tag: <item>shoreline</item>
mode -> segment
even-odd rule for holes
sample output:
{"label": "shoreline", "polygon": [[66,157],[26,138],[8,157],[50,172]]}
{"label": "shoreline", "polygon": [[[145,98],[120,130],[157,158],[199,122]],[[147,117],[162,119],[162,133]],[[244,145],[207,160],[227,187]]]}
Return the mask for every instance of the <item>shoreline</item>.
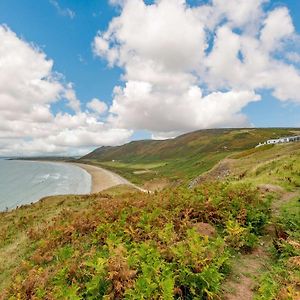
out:
{"label": "shoreline", "polygon": [[90,190],[89,194],[96,193],[100,192],[115,186],[122,185],[127,185],[132,187],[142,192],[147,193],[151,191],[142,188],[131,182],[118,174],[108,170],[102,167],[90,164],[64,161],[46,160],[36,160],[24,159],[26,160],[14,159],[16,160],[34,162],[54,163],[57,164],[67,164],[79,167],[89,174],[91,177],[91,183]]}
{"label": "shoreline", "polygon": [[33,162],[50,163],[57,164],[72,165],[81,169],[90,175],[91,179],[90,189],[89,194],[101,192],[102,191],[115,186],[123,184],[133,186],[140,190],[140,188],[129,182],[129,181],[117,174],[107,170],[101,167],[88,164],[72,162],[65,161],[45,160],[29,160],[20,160],[23,161]]}
{"label": "shoreline", "polygon": [[[24,162],[34,162],[50,164],[63,164],[75,167],[81,169],[81,171],[87,173],[90,177],[89,191],[80,195],[87,195],[101,192],[112,187],[122,185],[126,185],[132,187],[141,192],[148,193],[149,191],[142,188],[132,183],[126,179],[119,175],[111,171],[105,169],[99,166],[95,166],[90,164],[62,161],[56,161],[38,160],[40,161],[32,160],[24,160]],[[0,213],[11,211],[15,209],[24,205],[28,205],[39,202],[42,198],[49,197],[59,195],[72,195],[72,192],[66,194],[55,194],[49,193],[49,195],[42,196],[37,199],[26,202],[19,203],[19,202],[15,205],[3,209],[0,209]]]}
{"label": "shoreline", "polygon": [[[20,207],[38,202],[42,199],[48,197],[66,195],[86,195],[91,193],[92,187],[92,178],[91,174],[82,168],[74,165],[67,165],[66,162],[59,161],[31,160],[4,159],[3,161],[21,163],[21,176],[14,176],[8,183],[14,182],[14,186],[16,184],[14,180],[21,186],[20,190],[16,192],[10,190],[6,190],[7,185],[5,179],[4,182],[5,186],[3,190],[1,188],[0,199],[0,213],[14,210]],[[31,169],[26,169],[26,163],[33,164],[44,164],[48,166],[44,167],[39,167],[32,173],[28,173]],[[19,173],[19,165],[14,165],[14,169]],[[55,169],[50,165],[56,165],[61,166]],[[48,182],[48,178],[52,177],[53,174],[54,178]],[[29,180],[21,180],[29,176]],[[1,172],[0,176],[3,176],[3,172]],[[67,183],[67,186],[61,183]],[[10,166],[4,162],[6,166]]]}
{"label": "shoreline", "polygon": [[[95,193],[98,193],[110,188],[121,185],[126,185],[134,188],[138,191],[145,193],[151,192],[138,186],[132,183],[126,179],[119,175],[113,172],[108,170],[101,167],[90,164],[81,163],[64,161],[60,161],[50,160],[52,161],[44,160],[32,160],[28,159],[24,160],[16,159],[12,159],[17,161],[28,162],[52,164],[56,164],[67,165],[79,168],[90,176],[90,180],[89,191],[80,195],[87,195]],[[35,200],[31,201],[27,203],[21,203],[13,207],[8,208],[9,211],[14,209],[20,206],[39,202],[39,201],[45,197],[49,197],[61,194],[55,194],[49,193],[51,194],[43,196]],[[62,195],[68,195],[68,194],[72,195],[72,191],[70,193]],[[4,212],[7,210],[0,210],[0,212]]]}
{"label": "shoreline", "polygon": [[96,166],[89,164],[70,162],[65,162],[65,163],[74,165],[81,168],[82,169],[89,173],[91,177],[91,189],[90,193],[97,193],[115,186],[122,185],[126,185],[131,186],[142,192],[148,192],[148,191],[137,186],[126,179],[115,173],[98,166]]}

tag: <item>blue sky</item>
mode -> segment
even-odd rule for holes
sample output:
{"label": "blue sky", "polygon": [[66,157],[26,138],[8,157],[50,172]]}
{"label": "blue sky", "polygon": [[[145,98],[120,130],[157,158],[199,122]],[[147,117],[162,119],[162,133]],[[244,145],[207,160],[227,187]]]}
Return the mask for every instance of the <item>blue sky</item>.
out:
{"label": "blue sky", "polygon": [[[112,104],[114,87],[119,86],[124,87],[129,80],[122,80],[122,75],[127,74],[126,63],[109,66],[106,54],[93,53],[92,44],[99,31],[106,32],[112,19],[122,13],[123,8],[111,5],[105,0],[28,0],[24,1],[16,0],[1,0],[0,5],[0,24],[6,24],[18,37],[27,42],[38,46],[54,63],[52,71],[64,75],[63,83],[71,82],[81,105],[82,110],[86,110],[85,106],[91,99],[96,98],[107,103],[108,107]],[[272,95],[272,89],[258,89],[262,101],[250,101],[237,112],[245,114],[248,118],[250,124],[259,127],[282,126],[300,126],[300,101],[296,100],[280,101]],[[146,126],[136,122],[132,126],[126,125],[126,130],[134,130],[128,139],[150,138],[153,132],[169,132],[171,137],[173,132],[181,132],[180,125],[167,125],[161,129],[156,125]],[[283,6],[287,7],[292,18],[296,34],[300,32],[300,2],[294,0],[270,1],[262,6],[265,13]],[[52,114],[67,112],[70,113],[70,109],[63,100],[51,104],[51,110]],[[297,40],[289,43],[285,48],[285,53],[290,47],[292,52],[299,53],[300,45],[293,45],[300,42]],[[193,8],[202,5],[207,1],[195,0],[187,1]],[[281,52],[278,54],[280,59],[286,61],[283,56],[285,54]],[[294,67],[299,69],[299,61],[293,63]],[[182,132],[187,131],[188,126],[182,126]],[[146,1],[148,5],[154,1]],[[22,139],[32,139],[27,136]],[[119,124],[124,123],[122,119]]]}
{"label": "blue sky", "polygon": [[26,40],[34,43],[41,47],[48,57],[54,60],[54,69],[59,72],[65,75],[66,79],[74,83],[79,98],[84,102],[94,97],[110,101],[113,88],[119,80],[120,72],[117,68],[113,69],[108,68],[105,61],[95,58],[92,52],[91,43],[98,30],[105,30],[110,20],[116,13],[115,9],[105,1],[98,0],[84,1],[59,1],[62,10],[68,8],[75,12],[75,16],[73,19],[60,13],[48,0],[30,0],[26,1],[12,0],[0,2],[0,22],[6,24],[15,32]]}
{"label": "blue sky", "polygon": [[[283,127],[300,127],[300,106],[295,104],[296,103],[285,104],[278,102],[268,91],[263,94],[263,101],[259,103],[251,104],[244,109],[245,112],[256,127],[272,127],[276,126]],[[284,1],[271,1],[268,5],[271,9],[282,5],[287,6],[293,19],[294,25],[298,34],[300,31],[300,2],[293,0],[288,0]]]}

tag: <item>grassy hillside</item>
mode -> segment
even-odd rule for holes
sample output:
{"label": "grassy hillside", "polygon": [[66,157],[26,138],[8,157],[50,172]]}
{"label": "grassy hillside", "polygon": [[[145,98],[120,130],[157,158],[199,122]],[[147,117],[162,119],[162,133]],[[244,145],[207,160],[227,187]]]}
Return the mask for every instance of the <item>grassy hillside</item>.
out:
{"label": "grassy hillside", "polygon": [[275,184],[286,186],[285,183],[288,183],[292,176],[294,181],[298,174],[293,172],[286,176],[286,172],[280,171],[278,167],[280,163],[281,169],[283,168],[288,169],[287,165],[292,165],[291,170],[299,167],[299,163],[298,159],[300,143],[287,143],[289,144],[267,145],[256,148],[252,148],[247,150],[232,154],[228,156],[210,170],[202,174],[198,178],[198,182],[206,181],[216,177],[220,177],[224,178],[224,175],[229,175],[235,179],[243,179],[258,184],[261,182],[270,181]]}
{"label": "grassy hillside", "polygon": [[244,151],[232,156],[227,160],[229,168],[230,174],[236,178],[242,178],[244,182],[248,182],[257,185],[267,182],[274,185],[280,186],[287,190],[300,187],[300,158],[300,143],[292,143],[288,144],[282,144],[270,146],[266,146],[249,151]]}
{"label": "grassy hillside", "polygon": [[[225,287],[234,286],[243,293],[247,293],[247,282],[253,283],[248,289],[255,287],[256,296],[253,295],[253,299],[300,299],[300,176],[300,143],[292,143],[263,147],[244,151],[231,156],[219,164],[212,170],[201,176],[199,182],[208,184],[213,181],[213,177],[221,170],[227,169],[226,175],[220,180],[235,183],[243,183],[258,187],[262,193],[274,195],[270,208],[270,218],[263,234],[260,238],[261,242],[254,253],[237,260],[233,275],[239,278],[241,284],[237,284],[234,278],[234,285],[225,283]],[[240,299],[236,297],[230,299]]]}
{"label": "grassy hillside", "polygon": [[[4,299],[175,299],[213,298],[220,293],[222,281],[228,272],[228,263],[234,251],[249,251],[255,244],[262,229],[268,218],[268,201],[257,196],[255,190],[243,185],[238,187],[225,184],[208,185],[192,191],[185,189],[168,190],[156,195],[133,193],[115,197],[103,194],[83,197],[56,197],[31,206],[1,215],[1,258],[3,262],[2,288],[7,287]],[[49,217],[45,212],[57,208],[57,213]],[[247,214],[239,217],[246,210]]]}
{"label": "grassy hillside", "polygon": [[300,235],[300,204],[299,200],[300,160],[300,143],[295,143],[236,153],[226,163],[230,172],[221,182],[210,179],[192,189],[178,187],[151,194],[135,192],[123,187],[95,195],[50,197],[33,205],[29,205],[0,215],[0,291],[3,299],[222,299],[230,294],[230,299],[243,299],[235,293],[242,291],[243,295],[250,294],[253,299],[298,299],[300,282]]}
{"label": "grassy hillside", "polygon": [[247,149],[253,148],[260,142],[266,141],[267,139],[291,135],[295,135],[295,129],[277,129],[225,129],[203,130],[186,134],[173,139],[162,141],[155,141],[151,140],[131,142],[122,146],[114,147],[102,147],[83,157],[80,162],[86,162],[101,165],[118,173],[135,183],[139,184],[162,178],[167,178],[173,181],[179,180],[185,182],[210,169],[218,162],[228,155]]}

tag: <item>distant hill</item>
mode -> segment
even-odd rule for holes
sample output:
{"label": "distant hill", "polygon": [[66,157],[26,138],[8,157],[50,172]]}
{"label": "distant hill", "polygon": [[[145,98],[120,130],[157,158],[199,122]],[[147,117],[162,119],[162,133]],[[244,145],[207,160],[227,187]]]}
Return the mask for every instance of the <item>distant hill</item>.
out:
{"label": "distant hill", "polygon": [[180,157],[183,155],[192,155],[200,153],[204,153],[220,151],[237,151],[247,149],[256,146],[258,143],[267,139],[288,135],[295,135],[295,129],[281,129],[274,128],[270,129],[220,129],[202,130],[182,135],[174,139],[162,140],[150,140],[134,141],[121,146],[111,147],[101,147],[81,158],[84,159],[96,159],[101,161],[114,160],[118,160],[130,162],[134,161],[147,160],[151,161],[155,159],[167,159]]}
{"label": "distant hill", "polygon": [[290,128],[243,128],[241,129],[217,129],[201,130],[185,134],[173,139],[163,140],[159,141],[155,140],[150,140],[134,141],[121,146],[111,147],[101,147],[88,154],[80,159],[83,162],[98,164],[117,172],[137,183],[145,182],[156,177],[162,177],[186,179],[190,179],[208,170],[219,161],[230,154],[255,147],[259,142],[263,142],[269,139],[292,135],[300,132],[300,129]]}

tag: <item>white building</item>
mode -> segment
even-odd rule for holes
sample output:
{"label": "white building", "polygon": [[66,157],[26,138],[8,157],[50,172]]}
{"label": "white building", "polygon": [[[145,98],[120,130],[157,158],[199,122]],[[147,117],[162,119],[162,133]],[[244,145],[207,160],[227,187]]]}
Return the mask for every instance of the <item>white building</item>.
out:
{"label": "white building", "polygon": [[259,147],[268,144],[266,145],[272,144],[276,144],[287,143],[300,141],[300,136],[292,136],[288,137],[284,137],[276,139],[272,139],[265,141],[267,142],[261,143],[255,147]]}
{"label": "white building", "polygon": [[270,139],[272,140],[267,140],[266,144],[278,144],[279,143],[279,139]]}
{"label": "white building", "polygon": [[293,137],[289,137],[289,142],[293,142],[300,141],[300,136],[291,136]]}

